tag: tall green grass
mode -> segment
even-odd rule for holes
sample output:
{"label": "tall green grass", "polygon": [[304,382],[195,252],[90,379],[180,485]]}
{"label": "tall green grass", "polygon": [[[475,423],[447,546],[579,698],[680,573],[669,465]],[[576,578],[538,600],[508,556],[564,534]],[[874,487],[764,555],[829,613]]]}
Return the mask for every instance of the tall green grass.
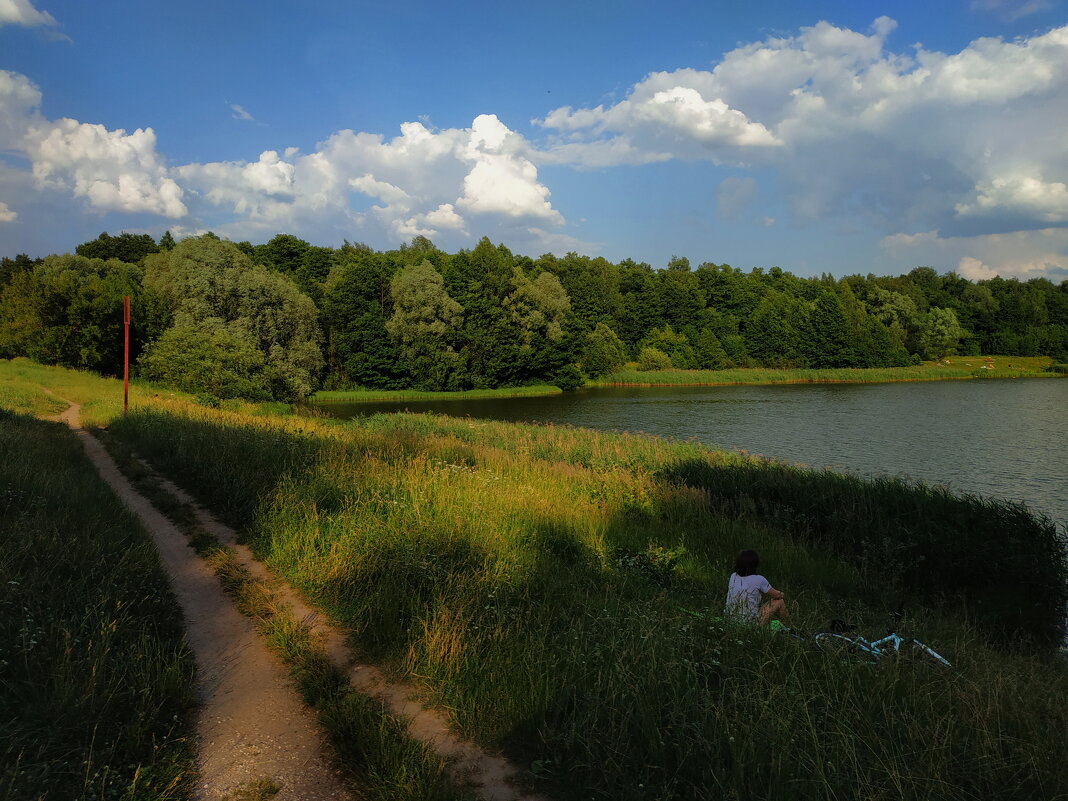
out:
{"label": "tall green grass", "polygon": [[[242,565],[234,550],[222,544],[198,522],[195,511],[162,485],[161,480],[107,431],[98,434],[121,469],[139,491],[181,528],[199,555],[208,563],[241,612],[254,620],[261,636],[289,668],[290,678],[306,703],[315,710],[332,744],[338,768],[351,785],[359,788],[360,797],[372,801],[467,801],[473,797],[467,788],[459,788],[451,778],[445,761],[428,745],[411,738],[403,722],[392,716],[380,702],[353,691],[344,672],[330,662],[320,641],[307,622],[297,620],[289,606],[277,598],[273,582],[255,578]],[[254,793],[255,785],[242,798],[267,798]]]}
{"label": "tall green grass", "polygon": [[[183,639],[179,612],[165,582],[149,538],[97,476],[76,438],[63,426],[0,410],[0,607],[0,798],[6,801],[92,799],[186,799],[193,770],[188,713],[192,700],[193,661]],[[51,411],[50,402],[7,387],[0,390],[0,404]]]}
{"label": "tall green grass", "polygon": [[[914,592],[909,629],[955,662],[953,671],[904,662],[873,667],[827,656],[804,642],[695,618],[685,610],[719,611],[733,554],[745,546],[759,549],[766,575],[788,595],[801,628],[813,628],[831,616],[849,617],[876,635],[906,586],[906,560],[883,574],[806,532],[834,531],[836,509],[853,502],[856,522],[885,508],[843,490],[808,512],[827,519],[798,532],[783,504],[707,486],[691,470],[694,461],[737,476],[740,488],[763,466],[687,443],[667,443],[653,438],[416,415],[379,415],[355,422],[259,417],[160,402],[114,422],[111,431],[184,483],[243,530],[256,552],[352,631],[353,641],[369,656],[423,684],[429,700],[449,711],[457,728],[490,747],[500,747],[529,766],[532,780],[562,798],[1026,799],[1068,797],[1068,742],[1049,733],[1068,729],[1068,671],[1060,664],[994,647],[989,634],[965,608]],[[959,510],[901,485],[897,497],[930,516],[932,537]],[[1000,536],[1000,519],[967,518],[976,539]],[[824,492],[821,483],[798,483],[803,492]]]}

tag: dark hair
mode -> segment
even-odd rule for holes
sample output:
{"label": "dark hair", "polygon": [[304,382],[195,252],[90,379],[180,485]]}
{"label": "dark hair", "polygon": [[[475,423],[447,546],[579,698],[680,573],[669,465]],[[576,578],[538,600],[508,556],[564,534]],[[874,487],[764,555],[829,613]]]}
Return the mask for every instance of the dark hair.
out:
{"label": "dark hair", "polygon": [[759,564],[759,556],[755,550],[743,550],[737,555],[735,563],[735,572],[738,576],[743,577],[755,574]]}

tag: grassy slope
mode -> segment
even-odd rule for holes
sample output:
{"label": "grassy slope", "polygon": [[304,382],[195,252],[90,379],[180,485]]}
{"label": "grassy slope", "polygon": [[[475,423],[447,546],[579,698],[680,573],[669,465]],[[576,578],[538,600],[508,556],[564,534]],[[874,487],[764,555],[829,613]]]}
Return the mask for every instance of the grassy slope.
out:
{"label": "grassy slope", "polygon": [[[742,546],[760,549],[767,575],[799,606],[801,625],[812,626],[835,614],[853,618],[875,634],[901,589],[803,542],[838,526],[793,527],[799,514],[750,494],[678,480],[682,468],[696,462],[746,478],[740,457],[650,438],[415,415],[374,416],[357,424],[227,413],[159,399],[110,429],[200,493],[208,503],[244,529],[257,551],[353,631],[354,640],[371,656],[424,683],[428,697],[449,710],[458,726],[486,744],[501,746],[522,758],[562,798],[1045,798],[1068,797],[1068,744],[1048,733],[1068,728],[1068,673],[1063,666],[998,651],[949,607],[914,606],[913,631],[955,661],[951,672],[906,663],[873,668],[826,656],[805,644],[695,619],[681,609],[719,608],[730,556]],[[838,487],[831,507],[815,504],[806,514],[827,516],[851,500],[859,515],[883,510],[855,488]],[[893,490],[921,514],[957,515],[965,507],[935,503],[904,485]],[[1000,536],[977,527],[965,514],[967,533],[979,540]],[[928,528],[955,531],[958,524],[944,516]],[[816,482],[803,488],[810,496],[834,489]]]}
{"label": "grassy slope", "polygon": [[[193,661],[183,642],[179,613],[166,585],[149,539],[95,474],[76,439],[63,426],[0,410],[0,531],[4,531],[0,572],[0,799],[173,799],[186,798],[193,763],[186,712],[192,702]],[[54,413],[56,404],[29,387],[0,382],[0,408]]]}
{"label": "grassy slope", "polygon": [[994,356],[990,357],[952,357],[945,363],[928,362],[915,367],[884,368],[800,369],[744,368],[725,370],[682,370],[640,371],[631,366],[589,382],[593,386],[706,386],[740,384],[815,383],[868,383],[983,378],[1054,377],[1046,368],[1052,361],[1047,357]]}

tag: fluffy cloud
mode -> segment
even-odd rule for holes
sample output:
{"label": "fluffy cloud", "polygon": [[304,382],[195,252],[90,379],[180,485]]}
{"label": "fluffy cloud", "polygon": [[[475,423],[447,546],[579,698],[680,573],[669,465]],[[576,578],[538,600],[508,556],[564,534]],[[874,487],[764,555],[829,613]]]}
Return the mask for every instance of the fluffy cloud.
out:
{"label": "fluffy cloud", "polygon": [[87,201],[92,207],[102,211],[147,212],[173,218],[183,217],[187,210],[182,201],[183,191],[171,177],[156,150],[156,139],[152,128],[138,129],[128,135],[123,129],[109,130],[100,125],[80,123],[71,119],[48,121],[39,112],[41,93],[24,75],[0,70],[0,149],[20,153],[30,160],[33,174],[39,187],[64,190]]}
{"label": "fluffy cloud", "polygon": [[204,201],[213,206],[221,207],[252,222],[269,222],[280,215],[284,216],[296,193],[296,166],[283,159],[275,150],[263,151],[256,162],[220,162],[184,165],[174,169],[173,174]]}
{"label": "fluffy cloud", "polygon": [[25,139],[25,149],[33,163],[33,174],[41,184],[70,189],[75,197],[85,197],[93,207],[102,210],[151,213],[178,219],[187,213],[182,200],[183,191],[174,180],[166,175],[166,169],[155,150],[156,138],[152,128],[138,129],[128,135],[123,129],[109,130],[101,125],[80,123],[70,118],[33,128]]}
{"label": "fluffy cloud", "polygon": [[732,50],[710,71],[689,69],[652,73],[632,88],[625,99],[610,107],[556,109],[535,123],[553,133],[545,153],[537,153],[534,160],[588,167],[646,163],[674,158],[775,169],[799,220],[814,220],[840,214],[858,216],[890,232],[926,223],[952,234],[1034,229],[1067,222],[1068,130],[1068,26],[1014,42],[983,38],[952,55],[915,47],[907,54],[893,52],[885,44],[897,25],[883,16],[865,34],[821,22],[789,37],[773,37]]}
{"label": "fluffy cloud", "polygon": [[0,26],[7,24],[13,24],[27,26],[55,26],[58,22],[48,13],[37,10],[28,0],[0,0]]}
{"label": "fluffy cloud", "polygon": [[31,127],[40,122],[38,110],[41,102],[41,93],[24,75],[0,69],[0,151],[16,151],[21,149],[24,140]]}
{"label": "fluffy cloud", "polygon": [[[454,244],[465,244],[469,233],[467,217],[478,216],[478,231],[526,231],[535,226],[563,224],[563,217],[549,204],[549,189],[538,181],[537,168],[526,155],[531,146],[494,115],[480,115],[469,128],[432,131],[419,121],[402,124],[399,135],[390,140],[376,134],[341,131],[324,140],[313,153],[302,155],[290,150],[284,159],[272,150],[260,156],[259,162],[192,164],[175,168],[174,173],[196,196],[195,212],[207,217],[215,206],[233,215],[231,224],[216,229],[239,237],[256,231],[321,229],[332,225],[335,233],[393,239],[444,235]],[[354,192],[374,201],[370,208],[359,212],[349,196]]]}
{"label": "fluffy cloud", "polygon": [[515,220],[538,221],[559,224],[564,220],[548,201],[549,189],[537,181],[537,169],[531,161],[518,154],[524,148],[521,138],[514,134],[493,115],[481,115],[473,121],[469,139],[464,150],[464,160],[473,163],[463,182],[463,194],[455,204],[462,209],[479,214],[499,214]]}
{"label": "fluffy cloud", "polygon": [[695,71],[688,70],[693,82],[671,80],[668,73],[655,73],[633,88],[628,98],[613,106],[574,110],[569,107],[559,108],[534,124],[569,136],[551,143],[548,153],[540,157],[549,162],[570,162],[585,166],[605,166],[615,163],[650,163],[672,157],[718,161],[729,160],[741,149],[774,147],[782,144],[762,123],[752,121],[741,111],[731,106],[716,94],[703,92],[705,83]]}
{"label": "fluffy cloud", "polygon": [[1068,186],[1063,182],[1046,182],[1037,177],[1021,175],[1011,175],[994,178],[977,188],[975,201],[956,204],[956,211],[961,216],[980,216],[1006,212],[1029,217],[1049,223],[1068,223]]}
{"label": "fluffy cloud", "polygon": [[0,201],[0,223],[5,223],[12,222],[17,219],[17,212],[9,208],[6,203]]}
{"label": "fluffy cloud", "polygon": [[1047,277],[1057,281],[1068,279],[1068,228],[1048,228],[1039,230],[966,237],[945,237],[934,231],[912,234],[897,234],[883,238],[881,244],[889,271],[900,271],[917,264],[931,265],[940,271],[953,270],[969,280],[987,279],[999,275],[1004,278],[1014,277],[1024,280],[1039,277]]}
{"label": "fluffy cloud", "polygon": [[[154,130],[146,128],[128,132],[68,119],[49,121],[40,115],[41,92],[23,75],[0,71],[0,148],[26,156],[38,187],[82,198],[95,210],[154,214],[181,222],[182,230],[210,228],[235,238],[253,237],[285,229],[338,237],[352,235],[377,241],[443,233],[457,245],[468,244],[468,217],[478,217],[479,233],[515,232],[530,240],[530,231],[563,225],[563,218],[549,203],[550,190],[539,181],[537,167],[526,155],[532,147],[493,115],[480,115],[470,127],[433,131],[420,122],[404,123],[394,139],[346,130],[333,134],[307,155],[294,149],[264,151],[255,161],[208,162],[168,167],[157,150]],[[353,196],[364,195],[376,201],[371,208],[361,211]]]}

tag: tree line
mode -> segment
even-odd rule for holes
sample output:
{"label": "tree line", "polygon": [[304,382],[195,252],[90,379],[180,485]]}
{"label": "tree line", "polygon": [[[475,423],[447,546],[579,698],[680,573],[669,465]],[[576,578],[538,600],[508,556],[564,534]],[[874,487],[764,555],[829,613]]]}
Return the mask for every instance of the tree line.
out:
{"label": "tree line", "polygon": [[0,260],[0,357],[28,356],[38,361],[114,374],[121,372],[121,296],[131,294],[135,310],[130,339],[137,369],[144,377],[220,397],[296,400],[319,388],[460,390],[550,382],[568,390],[634,361],[640,369],[715,369],[756,366],[797,368],[902,366],[955,354],[1041,355],[1068,361],[1068,282],[993,278],[976,282],[921,266],[902,276],[797,277],[776,267],[746,271],[709,261],[693,268],[687,258],[673,257],[663,270],[628,259],[618,262],[575,254],[528,258],[483,238],[474,248],[449,255],[423,236],[389,252],[347,242],[338,248],[319,247],[284,233],[263,244],[225,241],[210,233],[176,242],[168,231],[158,242],[147,234],[102,235],[69,253],[34,260],[25,255]]}

